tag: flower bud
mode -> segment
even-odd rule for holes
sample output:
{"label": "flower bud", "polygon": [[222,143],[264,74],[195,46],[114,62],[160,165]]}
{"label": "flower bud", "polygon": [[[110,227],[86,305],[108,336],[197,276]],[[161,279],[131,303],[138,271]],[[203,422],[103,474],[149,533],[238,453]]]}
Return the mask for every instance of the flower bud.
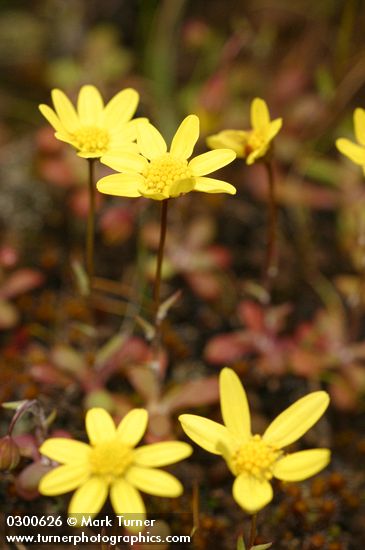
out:
{"label": "flower bud", "polygon": [[10,435],[8,435],[0,439],[0,471],[9,470],[15,469],[20,460],[20,453],[19,449],[17,445]]}

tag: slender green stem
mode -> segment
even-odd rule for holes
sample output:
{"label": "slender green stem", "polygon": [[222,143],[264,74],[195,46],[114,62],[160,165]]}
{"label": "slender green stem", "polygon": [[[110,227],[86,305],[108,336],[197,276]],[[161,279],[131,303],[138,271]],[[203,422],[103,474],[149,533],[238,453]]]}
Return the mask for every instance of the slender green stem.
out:
{"label": "slender green stem", "polygon": [[161,208],[160,231],[160,236],[157,260],[156,272],[154,284],[153,295],[154,305],[155,325],[155,329],[158,322],[158,315],[160,304],[160,297],[161,277],[163,260],[165,243],[166,238],[167,224],[168,199],[164,199],[166,200],[161,201]]}
{"label": "slender green stem", "polygon": [[270,292],[273,281],[276,277],[278,272],[277,234],[277,208],[275,188],[275,183],[273,166],[271,160],[267,160],[265,164],[268,180],[268,209],[267,232],[267,246],[265,266],[264,277],[264,285],[268,293]]}
{"label": "slender green stem", "polygon": [[95,223],[95,185],[94,181],[95,167],[95,159],[91,158],[88,159],[89,173],[88,181],[89,191],[89,205],[87,223],[86,250],[86,265],[89,284],[89,292],[91,292],[93,280],[94,272],[94,245]]}
{"label": "slender green stem", "polygon": [[257,532],[257,514],[255,514],[251,516],[251,523],[250,530],[249,543],[248,548],[251,549],[254,544],[256,538]]}

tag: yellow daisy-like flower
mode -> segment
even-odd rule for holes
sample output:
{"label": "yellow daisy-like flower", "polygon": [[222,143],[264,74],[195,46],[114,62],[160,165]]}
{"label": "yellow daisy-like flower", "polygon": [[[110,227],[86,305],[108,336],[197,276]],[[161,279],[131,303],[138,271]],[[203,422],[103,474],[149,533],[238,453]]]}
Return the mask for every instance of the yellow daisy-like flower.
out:
{"label": "yellow daisy-like flower", "polygon": [[354,143],[346,138],[340,138],[336,140],[336,146],[338,150],[356,164],[362,166],[363,172],[365,176],[365,109],[357,108],[354,112],[353,118],[354,124],[355,136],[358,144]]}
{"label": "yellow daisy-like flower", "polygon": [[56,131],[55,136],[60,140],[68,143],[76,148],[80,157],[87,158],[98,158],[110,151],[121,148],[134,150],[131,142],[136,139],[136,128],[140,119],[131,120],[136,110],[139,100],[138,92],[131,88],[125,89],[116,94],[105,106],[101,95],[97,88],[91,85],[85,85],[80,90],[78,97],[76,110],[66,95],[59,89],[52,90],[52,98],[55,110],[44,104],[39,105],[40,111]]}
{"label": "yellow daisy-like flower", "polygon": [[220,149],[199,155],[189,161],[199,136],[199,118],[194,115],[188,115],[183,121],[174,136],[169,152],[164,139],[158,130],[150,123],[142,123],[138,125],[137,134],[137,145],[141,154],[130,152],[107,153],[101,158],[101,162],[121,173],[104,177],[97,183],[97,187],[100,192],[112,195],[128,197],[138,197],[142,196],[156,200],[162,200],[192,191],[200,191],[210,193],[226,193],[235,194],[236,190],[231,184],[215,179],[204,176],[232,162],[236,155],[231,149]]}
{"label": "yellow daisy-like flower", "polygon": [[243,130],[224,130],[207,138],[207,144],[212,149],[223,147],[231,148],[236,154],[238,158],[245,158],[248,165],[253,164],[256,160],[265,156],[268,151],[273,139],[278,133],[282,126],[282,119],[280,118],[271,121],[269,111],[266,102],[259,98],[255,98],[251,105],[251,121],[252,129],[247,131]]}
{"label": "yellow daisy-like flower", "polygon": [[262,436],[252,435],[249,409],[246,394],[236,373],[228,368],[224,368],[220,375],[220,388],[221,410],[225,426],[203,417],[186,414],[179,416],[183,429],[192,440],[207,451],[224,457],[230,470],[236,477],[233,487],[233,495],[238,504],[249,513],[255,513],[269,503],[274,496],[270,480],[274,477],[284,481],[301,481],[319,472],[330,462],[330,451],[326,449],[310,449],[285,455],[283,449],[298,439],[318,421],[329,404],[329,395],[323,391],[313,392],[298,400],[278,416],[268,427]]}
{"label": "yellow daisy-like flower", "polygon": [[179,497],[183,491],[181,483],[172,475],[156,468],[174,463],[189,456],[192,450],[189,444],[176,441],[156,443],[135,448],[145,433],[149,416],[145,409],[133,409],[125,416],[117,427],[106,410],[99,408],[91,408],[86,415],[86,428],[90,442],[89,444],[66,438],[51,438],[45,441],[39,449],[42,454],[62,464],[45,475],[40,481],[39,492],[44,495],[53,496],[76,490],[69,505],[69,514],[82,514],[95,515],[100,511],[110,492],[111,503],[116,513],[137,514],[139,519],[144,519],[146,512],[139,490],[154,495],[168,497]]}

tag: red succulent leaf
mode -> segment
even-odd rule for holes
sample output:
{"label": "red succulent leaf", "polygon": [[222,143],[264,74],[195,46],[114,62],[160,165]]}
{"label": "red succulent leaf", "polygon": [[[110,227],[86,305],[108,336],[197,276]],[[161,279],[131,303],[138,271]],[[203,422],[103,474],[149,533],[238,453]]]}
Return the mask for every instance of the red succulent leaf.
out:
{"label": "red succulent leaf", "polygon": [[208,343],[204,351],[204,356],[206,360],[214,364],[228,364],[238,360],[242,359],[245,354],[253,351],[253,345],[245,337],[244,332],[231,333],[221,334],[212,338]]}
{"label": "red succulent leaf", "polygon": [[42,285],[44,281],[44,275],[39,271],[28,268],[22,268],[9,275],[6,280],[2,284],[0,290],[0,298],[9,299],[16,297],[21,294],[28,292]]}
{"label": "red succulent leaf", "polygon": [[167,391],[161,401],[161,406],[171,413],[186,408],[192,408],[204,405],[215,403],[219,400],[219,388],[218,379],[215,375],[194,380],[175,386]]}

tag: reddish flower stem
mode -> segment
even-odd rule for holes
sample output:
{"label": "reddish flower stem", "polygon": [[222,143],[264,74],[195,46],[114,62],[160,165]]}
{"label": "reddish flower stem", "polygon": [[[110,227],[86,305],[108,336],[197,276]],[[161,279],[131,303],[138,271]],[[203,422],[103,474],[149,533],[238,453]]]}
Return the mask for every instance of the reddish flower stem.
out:
{"label": "reddish flower stem", "polygon": [[273,282],[277,275],[278,271],[277,231],[277,207],[275,189],[275,183],[273,165],[271,160],[267,160],[264,164],[267,172],[268,184],[268,197],[267,230],[267,245],[265,266],[264,273],[264,286],[270,296],[272,286]]}
{"label": "reddish flower stem", "polygon": [[251,523],[250,530],[249,543],[248,548],[251,549],[254,545],[257,533],[257,514],[253,514],[251,517]]}
{"label": "reddish flower stem", "polygon": [[160,231],[160,235],[159,246],[158,250],[156,271],[153,292],[154,307],[155,323],[155,329],[158,319],[158,315],[160,304],[160,296],[161,278],[163,259],[167,228],[167,219],[168,203],[168,199],[166,199],[161,201],[161,208]]}

